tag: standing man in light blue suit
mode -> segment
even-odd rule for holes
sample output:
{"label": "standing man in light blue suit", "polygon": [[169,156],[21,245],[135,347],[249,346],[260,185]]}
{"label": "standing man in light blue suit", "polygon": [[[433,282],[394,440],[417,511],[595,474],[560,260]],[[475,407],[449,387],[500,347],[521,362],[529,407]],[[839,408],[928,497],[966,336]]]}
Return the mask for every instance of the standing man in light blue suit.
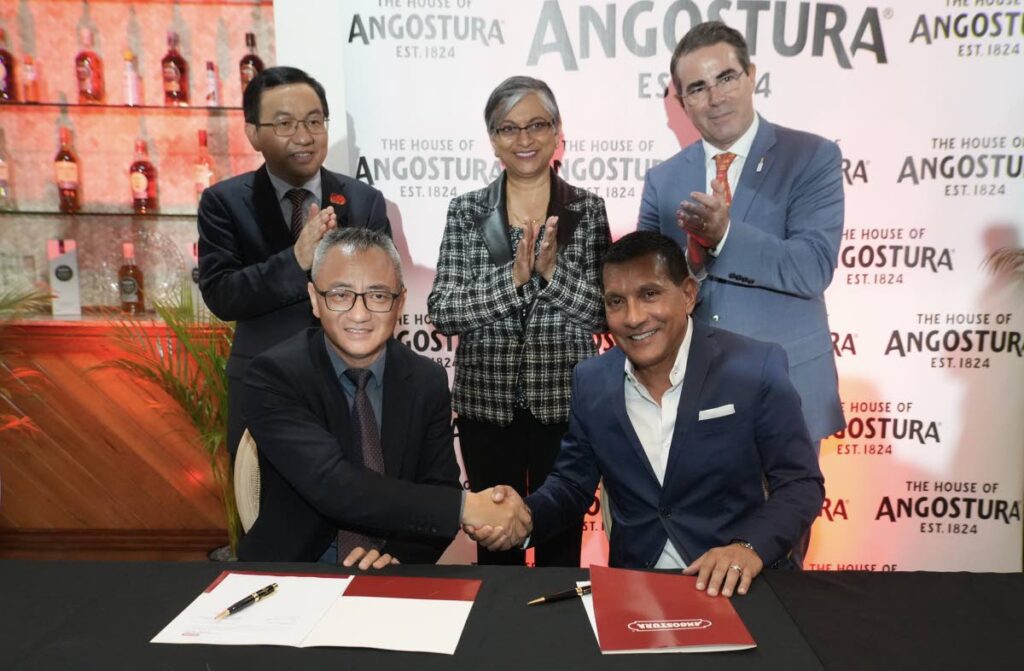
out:
{"label": "standing man in light blue suit", "polygon": [[686,251],[690,267],[703,282],[694,319],[734,332],[782,345],[788,357],[791,379],[801,398],[803,415],[814,444],[845,426],[824,296],[836,266],[844,219],[844,201],[840,152],[836,144],[814,135],[777,126],[756,115],[753,105],[756,72],[742,34],[718,21],[695,25],[676,47],[670,63],[676,97],[703,138],[647,173],[637,228],[660,231],[676,240]]}

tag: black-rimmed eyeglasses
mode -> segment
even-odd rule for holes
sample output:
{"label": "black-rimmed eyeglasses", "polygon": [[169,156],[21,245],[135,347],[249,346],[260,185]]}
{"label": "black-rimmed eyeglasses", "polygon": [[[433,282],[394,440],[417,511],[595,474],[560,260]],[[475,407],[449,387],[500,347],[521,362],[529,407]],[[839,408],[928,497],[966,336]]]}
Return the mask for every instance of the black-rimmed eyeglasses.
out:
{"label": "black-rimmed eyeglasses", "polygon": [[364,305],[369,312],[382,313],[390,312],[394,306],[396,300],[402,293],[393,293],[386,290],[376,289],[365,292],[357,292],[346,289],[332,289],[324,291],[317,289],[314,284],[314,290],[323,298],[328,309],[335,312],[347,312],[353,308],[357,298],[362,298]]}

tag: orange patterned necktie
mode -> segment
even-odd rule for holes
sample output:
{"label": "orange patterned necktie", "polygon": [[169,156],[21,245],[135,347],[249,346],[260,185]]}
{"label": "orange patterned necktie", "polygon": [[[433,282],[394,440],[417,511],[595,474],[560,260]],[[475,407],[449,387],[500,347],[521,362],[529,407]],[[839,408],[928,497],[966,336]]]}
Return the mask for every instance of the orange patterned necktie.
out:
{"label": "orange patterned necktie", "polygon": [[729,152],[724,152],[715,156],[714,159],[716,166],[716,180],[721,180],[724,184],[725,199],[727,204],[731,204],[732,196],[727,174],[728,170],[736,155]]}

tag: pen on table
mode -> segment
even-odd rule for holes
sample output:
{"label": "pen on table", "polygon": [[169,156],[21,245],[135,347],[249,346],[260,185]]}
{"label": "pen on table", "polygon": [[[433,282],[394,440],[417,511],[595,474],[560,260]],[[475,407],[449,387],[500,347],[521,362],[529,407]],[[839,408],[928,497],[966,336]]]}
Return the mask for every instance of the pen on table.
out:
{"label": "pen on table", "polygon": [[278,586],[277,583],[273,583],[247,596],[235,603],[231,605],[217,615],[215,619],[221,619],[234,614],[263,599],[275,592]]}
{"label": "pen on table", "polygon": [[591,586],[589,583],[571,589],[540,597],[529,601],[527,605],[535,605],[568,599],[582,596],[591,592]]}

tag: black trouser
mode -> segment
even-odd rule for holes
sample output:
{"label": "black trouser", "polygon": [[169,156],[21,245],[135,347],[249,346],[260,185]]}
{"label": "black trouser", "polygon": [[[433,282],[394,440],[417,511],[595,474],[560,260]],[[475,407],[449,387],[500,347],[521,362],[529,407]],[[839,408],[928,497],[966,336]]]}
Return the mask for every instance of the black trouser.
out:
{"label": "black trouser", "polygon": [[[499,484],[511,485],[522,497],[538,489],[551,470],[560,448],[561,440],[568,427],[568,423],[542,424],[527,410],[516,410],[511,424],[504,427],[489,423],[459,417],[456,423],[458,428],[463,461],[472,491],[477,492]],[[534,557],[536,566],[557,566],[578,567],[580,562],[583,515],[573,525],[536,547]],[[494,552],[478,547],[478,565],[523,565],[526,553],[521,550]]]}

